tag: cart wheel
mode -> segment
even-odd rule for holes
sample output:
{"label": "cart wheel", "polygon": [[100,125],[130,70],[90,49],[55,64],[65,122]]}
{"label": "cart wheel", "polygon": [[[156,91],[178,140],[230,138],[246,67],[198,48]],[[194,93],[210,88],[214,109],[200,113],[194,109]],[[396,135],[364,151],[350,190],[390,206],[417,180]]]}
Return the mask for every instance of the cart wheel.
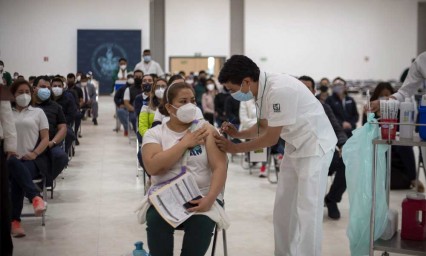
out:
{"label": "cart wheel", "polygon": [[383,251],[382,256],[388,256],[391,255],[387,252],[384,252]]}

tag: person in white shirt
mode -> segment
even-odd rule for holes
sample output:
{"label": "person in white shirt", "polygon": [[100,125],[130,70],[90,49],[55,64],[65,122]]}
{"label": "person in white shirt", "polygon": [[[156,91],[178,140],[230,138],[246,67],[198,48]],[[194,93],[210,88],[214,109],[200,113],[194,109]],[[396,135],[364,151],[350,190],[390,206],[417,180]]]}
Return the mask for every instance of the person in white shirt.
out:
{"label": "person in white shirt", "polygon": [[[217,132],[215,128],[205,122],[199,121],[195,131],[188,131],[196,117],[196,111],[194,91],[191,85],[183,83],[174,83],[166,89],[162,104],[165,108],[160,108],[164,115],[170,116],[170,120],[147,131],[144,136],[142,148],[143,154],[143,161],[147,171],[151,176],[152,186],[158,185],[182,174],[183,166],[183,156],[189,153],[185,170],[193,176],[202,194],[203,198],[190,201],[194,206],[188,209],[189,212],[197,212],[201,214],[189,217],[183,224],[185,232],[181,255],[204,255],[208,249],[216,222],[203,213],[210,210],[215,202],[223,199],[221,194],[225,185],[227,164],[226,154],[220,151],[215,143],[213,134]],[[150,253],[154,255],[173,255],[173,242],[174,228],[165,221],[153,206],[150,206],[146,214],[148,244]]]}
{"label": "person in white shirt", "polygon": [[11,90],[16,99],[16,105],[13,111],[13,120],[16,127],[17,135],[17,147],[16,154],[10,157],[7,161],[7,166],[10,172],[11,197],[12,209],[12,227],[11,234],[16,237],[22,237],[26,235],[21,225],[21,221],[20,217],[22,212],[24,196],[28,198],[32,203],[34,210],[36,216],[41,216],[46,209],[46,204],[40,196],[39,192],[32,181],[32,179],[38,177],[41,173],[47,170],[49,159],[45,153],[49,143],[49,125],[48,120],[43,110],[39,108],[34,108],[30,106],[32,92],[32,88],[28,82],[24,80],[18,80],[12,85]]}
{"label": "person in white shirt", "polygon": [[159,77],[162,77],[164,74],[163,70],[157,62],[153,60],[152,59],[151,53],[149,49],[147,49],[143,51],[143,61],[140,62],[135,66],[134,71],[139,70],[143,71],[144,74],[155,74]]}
{"label": "person in white shirt", "polygon": [[320,102],[314,96],[302,83],[290,75],[261,72],[258,66],[248,57],[241,55],[235,55],[226,61],[219,75],[219,82],[229,89],[232,97],[240,101],[245,101],[256,98],[259,109],[259,123],[246,130],[240,132],[231,124],[227,122],[222,124],[221,130],[234,138],[243,139],[253,139],[247,142],[235,144],[222,136],[215,135],[217,145],[222,150],[229,153],[247,152],[271,146],[277,143],[280,137],[285,140],[285,153],[280,168],[275,200],[274,215],[275,256],[320,256],[322,249],[322,227],[324,200],[327,184],[327,174],[333,156],[337,138]]}

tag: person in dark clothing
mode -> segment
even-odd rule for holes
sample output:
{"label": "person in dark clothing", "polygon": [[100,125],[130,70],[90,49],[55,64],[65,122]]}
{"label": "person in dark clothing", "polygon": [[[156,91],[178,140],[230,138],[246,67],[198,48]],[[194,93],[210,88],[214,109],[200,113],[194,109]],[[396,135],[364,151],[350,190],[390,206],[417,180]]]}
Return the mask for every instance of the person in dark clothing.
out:
{"label": "person in dark clothing", "polygon": [[120,117],[120,119],[123,118],[128,118],[133,127],[133,129],[136,133],[136,116],[135,112],[134,103],[136,97],[143,92],[142,83],[143,85],[143,72],[139,70],[135,70],[134,73],[134,85],[133,85],[129,87],[125,90],[123,100],[124,98],[124,104],[126,108],[124,109],[118,109],[117,113]]}
{"label": "person in dark clothing", "polygon": [[215,116],[215,120],[219,128],[220,126],[221,128],[222,123],[226,121],[227,121],[227,119],[225,109],[225,103],[227,99],[227,98],[231,97],[231,96],[226,88],[227,87],[224,87],[224,91],[217,94],[214,100]]}
{"label": "person in dark clothing", "polygon": [[11,120],[14,120],[13,113],[11,107],[10,101],[14,99],[13,95],[9,92],[9,88],[0,81],[0,210],[0,249],[3,255],[8,256],[12,256],[13,252],[13,243],[11,237],[11,209],[10,194],[9,171],[6,164],[6,159],[16,154],[17,148],[17,133],[15,125]]}
{"label": "person in dark clothing", "polygon": [[[405,80],[408,74],[409,70],[409,68],[406,68],[403,72],[400,78],[400,82],[403,83],[404,83]],[[412,63],[416,60],[414,59],[416,58],[412,59]]]}
{"label": "person in dark clothing", "polygon": [[67,90],[73,94],[75,98],[75,101],[77,109],[78,110],[76,114],[75,119],[74,129],[76,140],[76,145],[79,145],[78,134],[81,123],[82,117],[83,117],[80,111],[79,111],[82,105],[83,107],[83,92],[81,88],[77,87],[75,82],[76,78],[74,74],[70,72],[67,76],[67,84],[68,88]]}
{"label": "person in dark clothing", "polygon": [[49,125],[49,135],[48,152],[51,162],[51,172],[46,181],[47,185],[51,186],[54,180],[62,171],[68,163],[68,156],[62,148],[61,145],[67,134],[67,122],[61,106],[51,99],[51,85],[48,77],[44,76],[39,76],[34,82],[35,89],[33,98],[34,106],[42,109],[46,115]]}
{"label": "person in dark clothing", "polygon": [[339,77],[338,77],[333,80],[333,94],[327,98],[326,102],[331,108],[338,121],[345,131],[348,137],[352,137],[352,132],[356,127],[356,125],[359,119],[359,116],[355,100],[351,97],[347,96],[346,91],[346,81]]}
{"label": "person in dark clothing", "polygon": [[[127,81],[125,85],[120,87],[121,88],[117,90],[114,95],[114,102],[116,106],[116,117],[124,127],[124,136],[128,136],[128,120],[123,115],[119,115],[118,112],[119,109],[124,109],[126,108],[124,104],[124,94],[127,88],[128,88],[133,85],[134,85],[134,81],[133,74],[129,74],[127,77]],[[112,131],[118,132],[120,127],[118,124],[117,127]]]}
{"label": "person in dark clothing", "polygon": [[[142,81],[143,82],[142,87],[142,93],[136,96],[133,103],[134,110],[136,118],[135,123],[135,127],[139,127],[139,116],[143,106],[147,106],[149,104],[150,98],[150,93],[152,86],[154,82],[154,79],[152,75],[144,75]],[[138,132],[137,131],[136,135],[140,143],[142,142],[142,138],[140,133]]]}
{"label": "person in dark clothing", "polygon": [[[338,139],[337,146],[339,150],[335,151],[331,164],[329,168],[329,177],[335,173],[335,177],[328,193],[325,198],[325,203],[327,207],[328,211],[328,216],[332,219],[336,219],[336,220],[340,218],[340,212],[336,204],[342,200],[342,196],[346,189],[345,168],[341,154],[343,145],[345,144],[348,138],[344,130],[335,116],[330,106],[320,101],[329,120]],[[315,95],[315,85],[314,81],[311,77],[303,76],[298,79],[303,82],[311,92]]]}
{"label": "person in dark clothing", "polygon": [[203,113],[202,104],[202,95],[206,92],[207,74],[204,70],[200,70],[198,76],[198,81],[195,85],[194,87],[196,102],[197,106],[202,110]]}
{"label": "person in dark clothing", "polygon": [[[227,121],[235,126],[238,131],[239,128],[241,123],[240,120],[239,114],[240,104],[241,102],[237,100],[232,97],[228,97],[225,101],[225,108],[224,106],[225,112],[225,116],[226,120],[224,121]],[[234,138],[233,137],[232,142],[236,143],[240,143],[241,141],[240,139]]]}
{"label": "person in dark clothing", "polygon": [[67,129],[67,133],[65,139],[65,152],[68,154],[71,147],[72,143],[76,138],[75,134],[72,128],[75,122],[75,118],[77,114],[77,110],[75,102],[73,95],[68,93],[64,93],[64,84],[60,78],[54,78],[52,81],[52,87],[53,97],[56,102],[61,106],[64,113],[66,119]]}

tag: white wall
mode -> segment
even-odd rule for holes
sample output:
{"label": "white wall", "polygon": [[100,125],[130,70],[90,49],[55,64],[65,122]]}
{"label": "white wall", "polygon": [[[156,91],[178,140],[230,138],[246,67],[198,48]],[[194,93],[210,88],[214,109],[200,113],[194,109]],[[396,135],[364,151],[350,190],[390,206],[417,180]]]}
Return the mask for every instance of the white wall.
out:
{"label": "white wall", "polygon": [[[348,79],[395,79],[399,77],[404,69],[409,66],[411,59],[417,55],[417,1],[403,0],[320,0],[256,0],[246,0],[245,23],[246,54],[254,60],[260,67],[272,72],[283,72],[295,75],[310,75],[317,80],[324,76],[331,78],[339,75]],[[368,63],[364,59],[365,55],[369,57]]]}
{"label": "white wall", "polygon": [[[77,65],[77,29],[142,29],[142,48],[149,48],[149,0],[127,0],[123,1],[111,0],[36,0],[2,0],[0,4],[0,57],[5,63],[5,70],[12,72],[17,71],[23,74],[27,79],[29,75],[36,75],[49,73],[56,74],[65,74],[76,71]],[[49,57],[49,62],[43,62],[44,55]]]}
{"label": "white wall", "polygon": [[230,7],[229,0],[166,0],[166,12],[165,23],[166,27],[165,44],[166,65],[165,69],[168,70],[169,56],[194,56],[194,53],[200,52],[204,56],[229,56],[230,48]]}

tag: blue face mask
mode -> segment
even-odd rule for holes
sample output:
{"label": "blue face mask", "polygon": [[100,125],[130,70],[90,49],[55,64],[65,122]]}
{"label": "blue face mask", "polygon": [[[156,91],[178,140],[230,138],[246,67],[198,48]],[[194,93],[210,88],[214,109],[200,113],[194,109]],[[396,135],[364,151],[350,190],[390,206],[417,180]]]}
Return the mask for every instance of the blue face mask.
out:
{"label": "blue face mask", "polygon": [[38,89],[38,90],[37,94],[40,100],[45,101],[50,98],[51,94],[51,91],[47,88],[42,88]]}
{"label": "blue face mask", "polygon": [[147,63],[151,61],[151,56],[149,55],[145,55],[147,56],[143,56],[144,62],[146,62]]}
{"label": "blue face mask", "polygon": [[[241,89],[240,90],[231,94],[231,95],[234,99],[242,102],[247,101],[248,101],[254,98],[254,97],[251,91],[250,90],[246,93],[242,92]],[[241,87],[242,89],[242,85],[241,83]]]}

